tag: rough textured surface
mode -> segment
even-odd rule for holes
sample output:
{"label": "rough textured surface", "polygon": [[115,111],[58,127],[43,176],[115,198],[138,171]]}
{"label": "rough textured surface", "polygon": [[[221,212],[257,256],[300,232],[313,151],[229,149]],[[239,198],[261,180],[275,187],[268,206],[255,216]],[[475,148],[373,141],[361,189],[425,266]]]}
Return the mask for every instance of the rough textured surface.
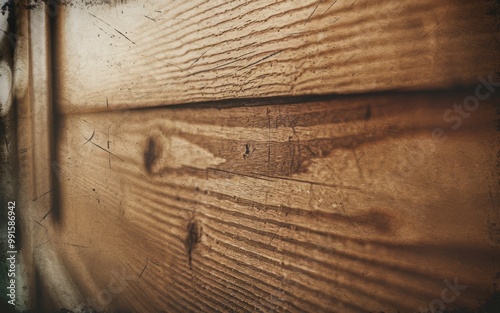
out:
{"label": "rough textured surface", "polygon": [[247,98],[312,94],[349,93],[399,89],[435,89],[476,83],[478,75],[492,73],[498,65],[497,52],[499,48],[494,17],[487,13],[496,7],[494,1],[435,0],[414,1],[329,0],[324,1],[162,1],[128,1],[119,5],[109,4],[84,5],[73,0],[57,16],[61,26],[57,28],[61,107],[64,112],[99,111],[115,108],[145,107],[232,98]]}
{"label": "rough textured surface", "polygon": [[[499,268],[497,260],[500,244],[497,225],[488,229],[489,224],[498,224],[497,152],[499,148],[495,131],[495,107],[486,102],[454,132],[442,119],[442,113],[468,93],[416,93],[411,94],[366,96],[301,104],[199,109],[159,109],[67,116],[62,123],[58,149],[61,210],[59,223],[51,238],[56,243],[58,254],[83,292],[100,306],[97,296],[114,279],[111,270],[126,272],[126,287],[102,308],[142,311],[305,311],[360,312],[365,310],[414,312],[440,297],[446,280],[469,286],[448,308],[465,305],[474,308],[478,300],[489,295]],[[431,132],[436,126],[447,129],[447,139],[439,144],[432,140]]]}
{"label": "rough textured surface", "polygon": [[[32,309],[91,308],[103,311],[172,312],[237,311],[292,312],[411,312],[431,310],[442,301],[446,308],[477,307],[498,282],[500,245],[499,184],[498,97],[484,96],[499,86],[475,87],[498,69],[498,4],[494,1],[330,1],[101,1],[66,1],[52,10],[43,0],[23,11],[14,77],[18,118],[19,202],[22,209],[23,263]],[[455,104],[475,105],[470,96],[481,97],[477,109],[468,112],[456,110]],[[433,140],[433,132],[445,140]]]}

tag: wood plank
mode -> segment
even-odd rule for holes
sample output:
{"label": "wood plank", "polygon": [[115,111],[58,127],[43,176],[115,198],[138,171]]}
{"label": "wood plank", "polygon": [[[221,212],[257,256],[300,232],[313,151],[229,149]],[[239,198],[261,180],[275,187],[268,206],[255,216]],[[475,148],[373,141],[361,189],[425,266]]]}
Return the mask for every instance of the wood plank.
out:
{"label": "wood plank", "polygon": [[[52,236],[58,255],[83,296],[82,303],[100,310],[159,311],[177,312],[198,311],[358,312],[365,311],[415,312],[440,299],[447,281],[467,286],[446,308],[465,306],[474,307],[491,292],[499,266],[500,239],[499,235],[498,140],[494,100],[486,100],[454,131],[442,114],[471,94],[464,91],[362,96],[295,104],[262,105],[227,108],[165,108],[63,116],[58,143],[58,158],[62,182],[60,191],[61,219]],[[444,128],[447,138],[439,143],[432,139],[432,131],[437,127]]]}
{"label": "wood plank", "polygon": [[498,22],[492,14],[498,6],[495,1],[435,0],[413,1],[327,0],[281,1],[201,1],[122,1],[72,2],[61,8],[56,36],[60,39],[56,48],[60,93],[57,100],[63,112],[84,112],[123,108],[150,107],[172,104],[201,102],[215,100],[317,94],[345,94],[400,89],[435,89],[476,84],[477,76],[494,73],[498,66],[499,41],[495,39]]}

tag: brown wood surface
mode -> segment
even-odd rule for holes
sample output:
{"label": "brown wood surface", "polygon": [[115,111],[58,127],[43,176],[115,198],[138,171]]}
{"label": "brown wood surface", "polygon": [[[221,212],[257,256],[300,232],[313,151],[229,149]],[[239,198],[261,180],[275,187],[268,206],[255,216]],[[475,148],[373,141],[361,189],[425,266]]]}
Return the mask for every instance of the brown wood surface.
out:
{"label": "brown wood surface", "polygon": [[492,74],[498,66],[499,44],[494,15],[496,6],[495,1],[435,0],[413,1],[330,0],[272,1],[169,1],[149,0],[145,1],[97,1],[91,2],[71,1],[60,9],[55,35],[57,44],[58,104],[63,112],[103,111],[112,108],[147,107],[225,99],[283,96],[311,94],[354,93],[400,89],[435,89],[476,84],[478,75]]}
{"label": "brown wood surface", "polygon": [[[21,40],[16,48],[15,80],[18,121],[19,193],[23,241],[22,266],[25,307],[44,311],[86,307],[109,312],[418,312],[445,296],[456,296],[445,308],[475,307],[491,294],[500,277],[499,183],[498,92],[486,99],[454,130],[455,122],[442,117],[473,94],[482,77],[498,72],[498,6],[495,1],[371,1],[367,0],[283,1],[112,1],[63,1],[51,21],[48,3],[39,2],[19,15]],[[445,280],[468,287],[459,294],[450,293]],[[446,139],[436,142],[431,134],[435,128],[443,128]]]}
{"label": "brown wood surface", "polygon": [[[498,203],[498,144],[493,101],[485,101],[455,132],[442,120],[443,112],[469,95],[465,92],[430,92],[375,95],[318,100],[307,103],[239,106],[234,107],[150,109],[94,114],[76,114],[63,117],[57,142],[60,189],[60,221],[49,232],[59,257],[85,299],[93,299],[95,307],[113,310],[186,312],[191,311],[338,312],[394,311],[415,312],[440,296],[447,279],[469,287],[447,308],[462,306],[476,307],[479,300],[489,295],[499,268]],[[117,273],[126,278],[125,289],[111,294],[108,287]],[[448,137],[442,144],[432,140],[431,133],[435,127],[444,127]]]}

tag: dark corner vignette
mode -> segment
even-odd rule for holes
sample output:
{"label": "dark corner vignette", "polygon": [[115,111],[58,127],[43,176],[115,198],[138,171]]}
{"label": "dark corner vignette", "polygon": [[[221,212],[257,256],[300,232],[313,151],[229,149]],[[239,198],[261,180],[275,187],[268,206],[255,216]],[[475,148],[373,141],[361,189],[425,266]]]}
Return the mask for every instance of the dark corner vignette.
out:
{"label": "dark corner vignette", "polygon": [[[18,130],[17,109],[14,96],[7,112],[0,112],[0,181],[1,185],[0,194],[0,213],[2,217],[0,227],[0,245],[1,253],[0,266],[2,270],[0,276],[0,281],[2,288],[0,295],[0,312],[19,312],[10,302],[15,301],[10,290],[23,287],[16,281],[12,282],[12,260],[16,260],[14,251],[19,252],[22,248],[20,223],[15,223],[18,211],[23,209],[16,204],[20,191],[18,187],[19,173],[18,153],[23,153],[22,147],[18,147],[16,139]],[[60,119],[63,114],[53,100],[59,98],[58,89],[54,87],[59,85],[58,72],[62,62],[56,58],[62,48],[57,36],[61,26],[61,20],[51,15],[50,22],[50,84],[51,104],[50,117],[51,121],[50,134],[50,157],[52,168],[52,206],[49,212],[56,224],[61,220],[61,196],[59,191],[63,183],[60,179],[58,160],[56,149],[61,140],[61,135],[57,130],[61,123]],[[457,308],[448,310],[446,307],[458,298],[469,287],[460,283],[457,278],[445,280],[438,290],[429,290],[437,297],[429,299],[428,312],[453,313],[493,313],[500,312],[500,292],[498,284],[500,280],[500,271],[492,279],[491,293],[490,297],[483,299],[478,299],[478,306],[474,308]],[[16,24],[16,11],[21,10],[32,10],[41,4],[46,5],[49,11],[55,11],[62,1],[35,0],[19,1],[10,0],[6,1],[0,0],[2,15],[8,15],[8,29],[2,30],[6,35],[0,44],[0,62],[5,62],[12,70],[14,63],[14,52],[17,39]],[[189,273],[198,273],[203,262],[202,258],[207,248],[204,241],[210,236],[214,225],[201,223],[206,221],[192,216],[182,228],[185,233],[179,240],[184,246],[186,257],[184,261],[189,269]],[[261,100],[264,105],[273,105],[272,101],[287,103],[294,103],[311,102],[318,100],[342,99],[344,96],[321,94],[319,95],[278,96],[269,98],[231,99],[216,100],[212,106],[222,110],[233,107],[237,108],[244,106],[238,102],[253,101],[259,105]],[[148,137],[145,151],[143,152],[144,162],[143,166],[148,174],[153,175],[161,171],[156,169],[161,167],[159,155],[166,149],[167,144],[162,143],[162,138],[153,137]],[[453,134],[454,130],[459,128],[462,122],[468,118],[468,112],[462,111],[453,111],[448,106],[444,112],[444,124],[450,128],[445,129],[434,129],[433,135],[437,135],[438,139],[445,139],[445,134]],[[35,304],[37,308],[51,307],[53,304],[44,285],[40,272],[44,268],[35,270],[34,276]],[[239,164],[245,164],[250,162],[261,155],[262,148],[256,140],[255,146],[251,141],[242,145],[242,150],[238,155]],[[205,103],[180,104],[173,106],[160,107],[165,110],[177,110],[181,111],[187,108],[202,110],[211,107]],[[376,106],[368,105],[357,120],[361,121],[377,117]],[[260,244],[256,247],[262,250],[275,252],[271,246],[271,242],[285,241],[283,234],[279,234],[275,240],[276,233],[283,227],[280,226],[267,245]],[[309,146],[305,146],[310,150],[311,155],[310,159],[315,159],[317,155],[330,154],[324,141],[318,141],[317,146],[312,146],[321,153],[314,153]],[[153,265],[159,265],[147,258],[144,265],[137,278],[142,278]],[[498,8],[500,4],[500,0],[496,0],[496,5],[486,13],[498,19]],[[497,114],[495,122],[498,131],[500,131],[500,103],[497,97],[496,108]],[[269,54],[250,65],[254,65],[271,57],[280,54],[283,50]],[[9,228],[15,226],[15,231],[11,237],[15,239],[15,246],[13,241],[9,241]],[[68,313],[77,313],[67,308],[62,308],[53,312]],[[498,224],[488,225],[490,232],[498,232]],[[300,150],[305,145],[304,141],[296,145],[299,156],[303,157]],[[271,146],[271,139],[269,139],[268,161],[271,154],[271,147],[276,150],[277,143]],[[302,174],[306,172],[290,167],[291,174]],[[500,150],[497,155],[497,167],[500,168]],[[317,5],[305,22],[307,23],[316,11]],[[242,199],[233,201],[240,205],[248,200]],[[369,216],[372,222],[377,219],[377,213]],[[121,35],[135,45],[136,43],[117,30]],[[379,91],[371,93],[374,97],[384,93]],[[392,312],[373,311],[366,310],[372,313],[388,313]],[[330,150],[337,149],[340,144],[336,143]],[[208,50],[197,59],[191,65],[195,64]],[[127,1],[112,1],[106,1],[112,3],[118,2],[122,3]],[[264,236],[265,232],[263,229],[258,235]],[[89,308],[87,312],[100,312]],[[304,128],[311,125],[304,124],[299,127]],[[497,71],[495,77],[498,82],[499,76]],[[40,312],[39,308],[36,310],[26,312]],[[276,119],[276,129],[278,129],[278,119]],[[287,232],[289,228],[283,228],[283,232]],[[465,89],[460,87],[456,89],[461,91]],[[270,209],[267,203],[263,207]],[[14,225],[7,223],[14,220]],[[249,242],[253,239],[243,238]],[[312,216],[315,212],[307,212]],[[219,169],[211,168],[214,172]],[[281,204],[276,208],[282,209]],[[94,2],[107,2],[104,0]],[[247,65],[241,69],[247,69]],[[271,125],[271,117],[268,124]],[[257,254],[262,252],[251,252]],[[295,136],[295,129],[292,130]],[[454,120],[456,124],[451,124]],[[352,97],[349,95],[344,98]]]}

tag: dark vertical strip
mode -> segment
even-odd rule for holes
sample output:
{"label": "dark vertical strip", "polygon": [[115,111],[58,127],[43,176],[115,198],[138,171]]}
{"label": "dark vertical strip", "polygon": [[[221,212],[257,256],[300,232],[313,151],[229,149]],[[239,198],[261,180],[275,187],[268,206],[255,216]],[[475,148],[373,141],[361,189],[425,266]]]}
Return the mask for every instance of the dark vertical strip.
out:
{"label": "dark vertical strip", "polygon": [[[16,29],[16,10],[13,1],[2,2],[1,14],[8,14],[7,23],[7,28],[0,31],[3,38],[0,42],[0,61],[6,63],[12,74],[11,89],[9,92],[12,102],[10,106],[5,105],[1,110],[8,110],[0,112],[0,186],[0,245],[1,249],[0,256],[1,257],[0,264],[1,269],[0,276],[0,280],[3,290],[11,284],[9,282],[12,277],[8,277],[7,249],[8,203],[15,200],[18,205],[17,196],[19,193],[18,177],[17,140],[17,114],[14,91],[14,53],[16,45]],[[22,234],[19,210],[21,210],[17,204],[14,210],[16,215],[15,240],[15,248],[19,251],[22,246]],[[15,312],[14,307],[6,302],[11,299],[3,291],[0,297],[0,312]],[[16,289],[17,295],[19,295],[19,285],[16,285]],[[18,301],[19,296],[16,297],[16,301]],[[3,80],[9,77],[2,77]]]}
{"label": "dark vertical strip", "polygon": [[61,167],[57,155],[57,150],[59,139],[59,114],[57,102],[58,96],[58,70],[59,66],[58,53],[58,32],[60,20],[60,4],[58,0],[50,0],[46,2],[46,13],[49,18],[49,25],[47,34],[48,60],[48,76],[50,114],[48,123],[49,129],[50,161],[52,177],[52,218],[56,225],[60,222],[61,216],[60,193]]}

